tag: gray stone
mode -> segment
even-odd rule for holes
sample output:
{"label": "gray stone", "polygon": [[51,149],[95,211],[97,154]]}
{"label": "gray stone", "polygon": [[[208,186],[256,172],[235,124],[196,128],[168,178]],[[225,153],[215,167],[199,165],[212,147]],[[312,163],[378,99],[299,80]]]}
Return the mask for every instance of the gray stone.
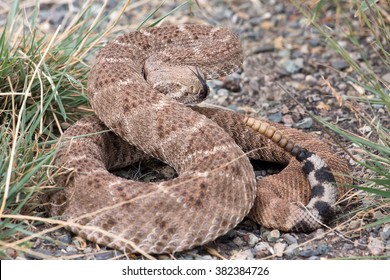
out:
{"label": "gray stone", "polygon": [[93,253],[92,252],[92,248],[91,247],[87,247],[86,249],[85,247],[84,253],[87,254]]}
{"label": "gray stone", "polygon": [[331,66],[336,69],[339,70],[343,70],[349,67],[349,64],[345,61],[342,59],[332,59],[331,62]]}
{"label": "gray stone", "polygon": [[315,47],[320,45],[321,41],[322,40],[318,37],[313,37],[309,39],[308,42],[310,46]]}
{"label": "gray stone", "polygon": [[241,237],[237,236],[237,237],[233,239],[233,243],[240,247],[244,246],[245,244],[245,242]]}
{"label": "gray stone", "polygon": [[385,224],[383,228],[381,233],[380,234],[381,238],[385,241],[385,240],[389,239],[390,235],[390,224]]}
{"label": "gray stone", "polygon": [[382,79],[388,83],[390,83],[390,72],[387,73],[382,76]]}
{"label": "gray stone", "polygon": [[25,258],[31,260],[40,260],[43,258],[32,253],[35,252],[40,253],[42,255],[47,255],[45,256],[49,257],[53,255],[53,252],[49,250],[45,249],[34,249],[31,254],[28,252],[25,253]]}
{"label": "gray stone", "polygon": [[297,243],[297,239],[290,234],[285,234],[284,233],[283,238],[287,243],[289,245],[296,243]]}
{"label": "gray stone", "polygon": [[274,44],[262,44],[258,46],[257,46],[251,50],[252,55],[253,54],[256,54],[268,52],[273,52],[275,49]]}
{"label": "gray stone", "polygon": [[259,25],[261,23],[262,19],[261,17],[252,17],[251,19],[250,17],[249,23],[252,25]]}
{"label": "gray stone", "polygon": [[221,88],[222,89],[218,89],[217,94],[217,95],[227,97],[229,94],[230,93],[227,89]]}
{"label": "gray stone", "polygon": [[369,238],[368,246],[367,247],[371,254],[374,255],[382,255],[384,252],[384,242],[378,238],[370,237]]}
{"label": "gray stone", "polygon": [[223,81],[216,79],[212,79],[214,80],[207,81],[208,86],[211,87],[222,87],[223,83]]}
{"label": "gray stone", "polygon": [[317,251],[310,247],[306,247],[306,248],[299,252],[299,255],[303,257],[309,257],[318,255]]}
{"label": "gray stone", "polygon": [[305,129],[311,128],[313,124],[313,119],[309,117],[305,118],[299,121],[295,124],[295,127]]}
{"label": "gray stone", "polygon": [[279,231],[275,229],[276,230],[273,230],[270,232],[269,233],[267,236],[267,240],[270,242],[276,242],[276,240],[280,237],[280,233]]}
{"label": "gray stone", "polygon": [[289,73],[293,74],[296,73],[302,69],[303,65],[303,59],[299,58],[293,60],[289,59],[287,60],[282,63],[282,68]]}
{"label": "gray stone", "polygon": [[330,249],[328,245],[326,244],[319,244],[317,247],[317,253],[320,255],[324,255],[328,253]]}
{"label": "gray stone", "polygon": [[343,248],[343,250],[350,250],[354,248],[354,245],[349,243],[344,243]]}
{"label": "gray stone", "polygon": [[67,253],[70,255],[78,253],[78,250],[73,246],[67,246],[66,249]]}
{"label": "gray stone", "polygon": [[280,112],[276,112],[278,113],[269,114],[267,117],[269,121],[270,119],[270,121],[278,123],[281,122],[282,118],[282,113]]}
{"label": "gray stone", "polygon": [[110,259],[114,257],[114,252],[112,251],[105,251],[107,252],[103,252],[94,254],[95,259],[98,260],[106,260]]}
{"label": "gray stone", "polygon": [[213,257],[210,255],[204,255],[202,256],[197,256],[196,255],[195,260],[213,260]]}
{"label": "gray stone", "polygon": [[250,247],[252,248],[253,247],[259,242],[259,238],[255,235],[253,233],[249,233],[247,237],[248,237],[248,241],[247,242],[249,246]]}
{"label": "gray stone", "polygon": [[297,243],[294,243],[290,245],[284,250],[284,254],[285,256],[290,258],[298,255],[299,252],[298,245]]}
{"label": "gray stone", "polygon": [[70,234],[65,234],[61,236],[58,238],[58,242],[59,241],[65,244],[70,244],[72,242],[72,238]]}

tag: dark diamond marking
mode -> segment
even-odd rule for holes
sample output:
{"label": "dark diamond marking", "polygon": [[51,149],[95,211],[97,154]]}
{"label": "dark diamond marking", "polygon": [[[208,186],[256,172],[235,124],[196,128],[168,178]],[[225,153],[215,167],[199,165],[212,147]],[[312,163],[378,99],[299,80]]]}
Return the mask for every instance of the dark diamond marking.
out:
{"label": "dark diamond marking", "polygon": [[333,215],[334,214],[332,209],[329,203],[322,201],[317,201],[314,206],[318,211],[320,216],[324,218],[324,222],[328,221]]}
{"label": "dark diamond marking", "polygon": [[303,148],[302,148],[301,152],[296,156],[296,159],[301,162],[305,160],[311,156],[312,155],[314,154],[312,153],[307,150]]}
{"label": "dark diamond marking", "polygon": [[314,174],[317,181],[322,182],[335,182],[335,179],[331,171],[328,167],[325,166],[321,168],[317,170],[316,170],[315,174]]}
{"label": "dark diamond marking", "polygon": [[316,185],[312,187],[312,197],[319,197],[319,198],[323,196],[324,194],[324,186],[320,185]]}
{"label": "dark diamond marking", "polygon": [[312,162],[308,161],[306,161],[302,167],[303,172],[307,175],[311,173],[311,172],[315,170],[314,164]]}

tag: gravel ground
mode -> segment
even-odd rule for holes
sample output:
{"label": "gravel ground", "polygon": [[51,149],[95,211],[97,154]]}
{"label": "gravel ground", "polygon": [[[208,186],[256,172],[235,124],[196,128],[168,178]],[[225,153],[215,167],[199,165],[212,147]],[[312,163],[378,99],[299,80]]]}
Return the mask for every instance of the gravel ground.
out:
{"label": "gravel ground", "polygon": [[[224,79],[209,81],[211,93],[208,103],[259,116],[290,126],[302,129],[319,137],[328,142],[332,142],[330,137],[309,116],[306,112],[293,98],[297,99],[309,111],[360,135],[368,134],[367,128],[361,125],[350,110],[342,104],[345,97],[357,96],[366,94],[362,88],[346,79],[355,77],[351,68],[328,47],[318,33],[308,26],[292,5],[285,1],[248,1],[198,1],[203,10],[183,8],[167,18],[164,24],[190,23],[209,23],[229,27],[240,36],[246,57],[243,70]],[[340,213],[328,229],[320,229],[310,234],[294,233],[283,233],[261,227],[249,220],[245,220],[225,235],[210,244],[171,256],[165,255],[155,257],[160,259],[303,259],[341,258],[348,257],[390,256],[390,224],[380,225],[362,230],[362,226],[389,214],[389,209],[381,209],[359,212],[360,207],[374,203],[373,198],[360,191],[354,191],[340,208]],[[76,259],[144,258],[139,255],[129,255],[85,241],[62,229],[49,234],[51,238],[57,242],[37,238],[32,248],[34,252],[56,257]],[[120,172],[124,176],[132,177],[137,173],[144,180],[159,180],[174,177],[174,171],[169,167],[154,161]],[[42,17],[48,19],[51,26],[55,26],[62,21],[67,12],[67,6],[47,4],[41,7]],[[130,20],[136,26],[149,9],[157,6],[158,1],[150,1],[126,14],[123,20],[127,25]],[[373,61],[374,69],[386,81],[390,83],[390,71],[380,61],[376,53],[368,53],[368,60]],[[338,43],[345,47],[358,62],[364,64],[359,53],[344,37],[338,37]],[[323,23],[334,29],[336,38],[338,31],[334,13],[330,12],[323,18]],[[260,176],[278,172],[278,166],[264,166],[255,172]],[[157,14],[163,15],[179,4],[168,0]],[[372,39],[363,34],[357,33],[361,47],[371,43]],[[350,161],[355,176],[367,176],[366,172]],[[385,121],[388,116],[381,106],[375,107],[377,115]],[[15,258],[39,258],[38,256],[14,252]],[[353,153],[356,147],[339,138],[339,141]],[[353,27],[359,29],[358,21],[352,21]],[[289,94],[283,91],[279,84],[286,88]],[[335,147],[336,151],[343,155],[340,148]],[[110,1],[110,5],[115,5],[116,1]],[[351,17],[352,15],[341,15],[341,17]],[[75,0],[75,12],[78,6]],[[119,24],[116,30],[122,30]]]}

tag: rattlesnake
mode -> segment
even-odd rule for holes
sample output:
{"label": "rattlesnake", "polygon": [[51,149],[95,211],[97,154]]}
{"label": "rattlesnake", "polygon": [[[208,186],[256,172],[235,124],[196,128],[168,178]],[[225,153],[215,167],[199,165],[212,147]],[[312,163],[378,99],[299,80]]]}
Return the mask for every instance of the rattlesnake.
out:
{"label": "rattlesnake", "polygon": [[[78,121],[65,132],[55,163],[62,168],[56,178],[57,185],[62,188],[51,196],[51,216],[61,216],[69,221],[69,229],[83,237],[94,242],[123,250],[143,250],[150,253],[159,253],[180,251],[212,241],[234,227],[247,215],[266,226],[286,230],[312,230],[331,217],[333,204],[339,195],[333,176],[319,157],[289,142],[284,143],[287,137],[323,158],[334,171],[347,173],[348,168],[345,162],[330,151],[327,145],[305,133],[276,124],[277,132],[265,121],[261,123],[237,113],[218,109],[185,106],[184,104],[198,102],[207,97],[208,89],[204,80],[231,73],[241,66],[242,52],[238,38],[228,30],[204,25],[181,25],[152,28],[133,32],[119,37],[101,50],[89,75],[88,92],[90,102],[97,116],[89,116]],[[113,175],[108,170],[125,166],[151,156],[158,158],[175,168],[179,175],[172,180],[156,183],[144,183],[126,180]],[[289,164],[281,173],[261,180],[257,183],[248,156],[252,158]],[[275,142],[286,148],[281,148],[256,131],[264,129]],[[285,149],[290,151],[302,161],[303,167]],[[344,178],[337,176],[338,182],[347,182]],[[311,181],[313,193],[306,177]]]}

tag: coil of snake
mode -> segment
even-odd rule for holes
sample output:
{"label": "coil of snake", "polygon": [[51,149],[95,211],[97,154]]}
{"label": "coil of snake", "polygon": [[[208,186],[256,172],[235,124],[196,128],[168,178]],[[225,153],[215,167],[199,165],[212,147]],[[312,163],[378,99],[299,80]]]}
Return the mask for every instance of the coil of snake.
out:
{"label": "coil of snake", "polygon": [[[68,229],[88,240],[122,250],[139,251],[157,254],[184,250],[212,241],[234,227],[247,215],[264,226],[285,231],[310,231],[329,221],[333,216],[334,204],[343,190],[335,184],[349,181],[331,172],[348,173],[348,164],[332,152],[325,143],[297,130],[221,109],[187,106],[202,101],[207,97],[208,89],[205,80],[227,75],[241,67],[243,57],[239,39],[230,30],[204,25],[180,25],[153,28],[133,32],[119,37],[101,50],[89,75],[87,93],[96,115],[83,118],[70,127],[63,136],[55,162],[61,169],[55,183],[61,188],[51,195],[51,215],[60,216],[69,221]],[[157,183],[143,183],[116,177],[109,170],[125,166],[149,157],[155,157],[175,168],[179,175],[174,179]],[[257,182],[249,158],[282,163],[287,166],[278,174],[269,176]]]}

